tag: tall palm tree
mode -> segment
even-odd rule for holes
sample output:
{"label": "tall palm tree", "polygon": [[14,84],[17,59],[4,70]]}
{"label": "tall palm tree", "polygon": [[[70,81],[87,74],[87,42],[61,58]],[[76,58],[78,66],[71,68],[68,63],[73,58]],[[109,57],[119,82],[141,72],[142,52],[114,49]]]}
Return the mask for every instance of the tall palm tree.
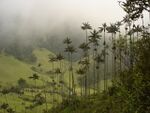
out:
{"label": "tall palm tree", "polygon": [[89,44],[88,44],[84,42],[85,43],[83,43],[79,45],[79,49],[82,49],[83,53],[83,57],[87,57],[88,54],[87,53],[88,50],[90,49]]}
{"label": "tall palm tree", "polygon": [[60,90],[59,79],[59,74],[60,76],[62,72],[61,72],[60,68],[56,68],[55,71],[56,76],[57,88],[57,99],[59,100],[58,94],[60,93],[59,88]]}
{"label": "tall palm tree", "polygon": [[52,64],[52,71],[54,71],[55,67],[54,62],[58,61],[57,60],[55,56],[53,56],[49,58],[49,62],[53,63]]}
{"label": "tall palm tree", "polygon": [[[28,78],[34,80],[35,84],[34,82],[35,85],[35,89],[37,87],[36,82],[39,78],[38,74],[34,73],[33,75]],[[32,90],[32,97],[33,95],[33,88]]]}
{"label": "tall palm tree", "polygon": [[136,40],[140,39],[139,38],[139,33],[142,32],[142,28],[138,25],[136,27],[135,25],[134,32],[136,32],[137,36],[136,34],[137,38]]}
{"label": "tall palm tree", "polygon": [[[132,15],[133,11],[134,10],[130,10],[134,8],[135,10],[135,7],[132,7],[132,3],[130,1],[128,2],[126,3],[128,4],[124,3],[123,8],[125,11],[126,13],[127,11],[127,15],[124,17],[123,22],[126,23],[127,23],[129,29],[129,33],[128,34],[130,38],[129,41],[130,45],[129,43],[129,47],[130,61],[130,68],[133,69],[133,57],[132,59],[133,55],[133,49],[132,51],[133,47],[132,36],[132,31],[131,33],[132,29],[131,27],[133,22],[133,20],[134,22],[137,17],[134,17],[133,13]],[[141,15],[138,15],[138,17],[141,16],[143,29],[144,29],[144,24],[143,15],[139,14]]]}
{"label": "tall palm tree", "polygon": [[116,25],[118,29],[119,35],[119,40],[118,38],[119,44],[118,48],[119,46],[119,62],[120,60],[119,65],[120,73],[121,75],[122,67],[122,40],[123,42],[122,38],[120,28],[122,24],[119,20],[117,23],[116,21]]}
{"label": "tall palm tree", "polygon": [[96,61],[96,65],[97,75],[97,91],[100,92],[100,85],[99,84],[101,79],[100,76],[100,63],[105,61],[104,60],[103,58],[102,60],[102,54],[97,54],[97,55],[94,60]]}
{"label": "tall palm tree", "polygon": [[[81,77],[82,81],[81,79],[82,83],[82,86],[85,86],[83,88],[84,96],[87,96],[88,92],[88,87],[89,89],[89,90],[90,92],[90,85],[91,84],[86,83],[89,82],[90,83],[90,78],[89,81],[88,81],[87,80],[87,74],[86,73],[88,72],[89,68],[89,64],[90,64],[88,59],[84,58],[78,62],[79,64],[80,66],[81,64],[81,68],[79,69],[82,69],[84,73],[84,76]],[[89,95],[91,93],[89,92]],[[89,86],[88,86],[88,85],[89,85]]]}
{"label": "tall palm tree", "polygon": [[[85,68],[79,68],[76,72],[79,76],[80,74],[80,79],[81,77],[80,81],[80,85],[81,91],[80,89],[81,96],[83,96],[83,85],[84,85],[83,82],[84,84],[83,80],[85,80],[83,78],[86,72]],[[86,96],[86,92],[85,90],[85,94]],[[86,86],[84,86],[85,87],[86,90]]]}
{"label": "tall palm tree", "polygon": [[[92,29],[91,25],[87,22],[83,23],[83,25],[81,27],[81,29],[85,31],[85,36],[86,40],[85,38],[85,44],[88,44],[89,43],[88,36],[88,30],[91,30]],[[86,79],[87,87],[89,87],[89,82],[88,84],[89,80],[88,81],[89,77],[89,69],[88,67],[87,71],[85,79]],[[88,49],[85,49],[84,53],[86,54],[85,58],[89,61],[90,60],[89,57],[89,51],[88,50],[90,49],[86,48]],[[89,94],[90,96],[90,88],[88,92]]]}
{"label": "tall palm tree", "polygon": [[66,49],[67,50],[65,51],[70,53],[70,67],[71,77],[72,83],[71,84],[72,88],[71,88],[73,92],[71,92],[71,93],[75,94],[75,82],[74,84],[75,80],[74,82],[74,76],[73,63],[73,53],[77,52],[76,51],[75,47],[73,45],[69,45]]}
{"label": "tall palm tree", "polygon": [[90,31],[91,35],[89,37],[89,41],[93,46],[93,69],[94,83],[94,95],[96,92],[96,64],[95,60],[94,60],[97,55],[97,51],[99,43],[100,42],[98,42],[101,36],[100,34],[99,36],[99,31],[97,31],[94,29],[91,33]]}
{"label": "tall palm tree", "polygon": [[91,30],[92,29],[91,25],[87,22],[83,23],[83,25],[81,27],[82,30],[85,30],[86,37],[86,41],[84,42],[88,43],[88,30]]}
{"label": "tall palm tree", "polygon": [[36,80],[40,79],[39,78],[38,74],[34,73],[33,75],[29,77],[31,79],[35,81],[35,88],[36,86]]}
{"label": "tall palm tree", "polygon": [[102,27],[98,27],[101,29],[98,31],[102,32],[103,30],[104,34],[103,36],[104,38],[104,43],[103,41],[104,51],[104,92],[107,88],[107,82],[106,77],[107,79],[106,75],[107,71],[106,73],[107,69],[107,65],[106,56],[106,35],[105,37],[107,25],[105,22],[103,25],[102,23]]}
{"label": "tall palm tree", "polygon": [[[86,61],[87,60],[88,63],[89,61],[88,57],[87,59],[88,53],[86,52],[90,49],[89,44],[88,44],[84,42],[85,43],[83,43],[79,46],[80,50],[81,48],[83,52],[83,59],[84,57]],[[86,65],[87,69],[85,73],[85,78],[84,76],[85,82],[84,81],[85,85],[85,96],[87,96],[88,89],[89,87],[89,95],[90,93],[89,83],[88,82],[90,81],[88,81],[89,67],[89,63]],[[85,65],[84,63],[83,65]]]}
{"label": "tall palm tree", "polygon": [[[59,83],[63,83],[64,81],[64,77],[62,73],[63,69],[62,68],[62,61],[64,58],[62,54],[60,53],[56,55],[56,58],[59,62],[59,66],[61,73]],[[63,95],[64,91],[63,90],[64,86],[63,85],[65,84],[61,84],[61,90],[62,98],[63,100]]]}
{"label": "tall palm tree", "polygon": [[[68,59],[69,63],[71,61],[70,52],[68,50],[69,47],[72,42],[70,38],[66,37],[68,38],[64,39],[63,43],[66,44],[65,52],[67,52]],[[71,95],[71,90],[70,92],[71,86],[71,76],[70,65],[68,69],[69,75],[69,89],[68,94],[70,98]]]}
{"label": "tall palm tree", "polygon": [[116,58],[117,60],[116,55],[116,34],[118,31],[118,27],[114,24],[110,24],[109,28],[108,26],[107,29],[108,33],[111,33],[112,35],[112,70],[114,78],[115,80],[116,77],[116,73],[117,75],[116,70]]}

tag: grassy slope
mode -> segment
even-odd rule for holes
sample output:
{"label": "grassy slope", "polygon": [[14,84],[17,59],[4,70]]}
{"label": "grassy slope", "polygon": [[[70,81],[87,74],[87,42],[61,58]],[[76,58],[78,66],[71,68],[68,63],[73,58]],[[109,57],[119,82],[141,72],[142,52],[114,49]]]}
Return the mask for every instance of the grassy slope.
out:
{"label": "grassy slope", "polygon": [[[36,63],[31,65],[24,62],[18,60],[12,56],[1,54],[0,55],[0,84],[12,83],[16,83],[16,81],[20,78],[24,78],[28,80],[30,83],[33,81],[28,79],[29,76],[32,76],[33,73],[38,73],[41,79],[44,78],[46,78],[46,81],[49,75],[45,72],[52,70],[52,63],[49,62],[49,56],[55,56],[55,54],[51,52],[46,49],[42,48],[38,48],[34,50],[33,53],[36,57],[37,58],[37,62]],[[68,70],[68,62],[65,60],[63,60],[62,63],[63,71],[65,76],[64,77],[66,82],[68,82],[68,73],[67,68]],[[55,62],[55,68],[57,68],[59,67],[59,63],[57,62]],[[33,71],[31,68],[31,67],[35,67],[38,71]],[[38,67],[39,62],[41,65],[41,67]],[[40,70],[40,73],[39,71]]]}
{"label": "grassy slope", "polygon": [[[34,64],[33,65],[22,62],[18,60],[11,56],[7,56],[3,54],[0,54],[0,84],[7,83],[16,83],[16,82],[19,78],[23,78],[28,79],[28,77],[35,73],[31,68],[33,66],[37,68],[39,69],[37,70],[42,70],[41,72],[35,72],[37,73],[40,75],[40,78],[46,78],[51,75],[49,75],[45,72],[52,70],[52,63],[49,62],[49,56],[55,56],[55,54],[51,52],[46,49],[42,48],[38,48],[34,50],[33,53],[36,57],[37,58],[37,62]],[[63,67],[64,77],[65,81],[68,82],[68,70],[67,72],[68,66],[68,62],[65,60],[63,60],[62,63]],[[55,64],[55,68],[59,67],[59,63],[57,61]],[[77,62],[74,63],[74,68],[77,69]],[[101,81],[101,89],[103,89],[103,81]],[[31,80],[27,80],[31,83],[33,83],[33,81]],[[77,84],[77,90],[79,90],[79,86]],[[38,67],[39,62],[41,65],[41,67]],[[77,74],[76,78],[78,76]]]}
{"label": "grassy slope", "polygon": [[[36,49],[33,53],[35,54],[38,60],[37,59],[37,63],[32,65],[18,60],[12,56],[4,55],[5,54],[0,54],[0,84],[7,83],[14,83],[20,78],[24,78],[26,79],[34,73],[36,72],[31,69],[32,66],[37,67],[37,64],[41,62],[42,62],[43,65],[42,68],[45,68],[46,71],[49,67],[50,65],[48,62],[48,55],[51,54],[49,55],[54,55],[54,54],[45,49]],[[40,74],[39,72],[39,75],[43,75],[45,74]]]}
{"label": "grassy slope", "polygon": [[30,68],[31,66],[28,64],[26,64],[18,60],[11,56],[2,55],[1,53],[0,58],[0,82],[4,83],[5,82],[15,82],[17,80],[22,77],[23,78],[30,76],[33,72]]}
{"label": "grassy slope", "polygon": [[[30,80],[27,78],[36,72],[31,69],[32,66],[33,66],[37,68],[38,63],[42,63],[42,66],[41,66],[44,70],[44,71],[48,70],[51,66],[50,62],[49,64],[48,61],[48,55],[55,55],[49,51],[45,49],[37,49],[33,52],[37,58],[38,59],[36,63],[32,65],[30,64],[28,64],[24,62],[22,62],[14,58],[14,57],[2,54],[0,54],[0,85],[5,86],[7,84],[14,84],[18,83],[16,82],[19,78],[23,78],[28,80],[28,83],[32,83],[34,84],[33,80]],[[27,104],[25,105],[27,106],[32,104],[30,102],[26,102],[19,98],[18,97],[16,94],[10,94],[6,96],[8,97],[7,98],[9,105],[18,111],[21,112],[22,109],[23,111],[24,106],[21,104],[23,103]],[[45,108],[45,104],[41,106],[38,106],[37,108],[30,111],[31,110],[26,111],[29,113],[37,113],[37,110],[41,113],[43,108]],[[41,77],[39,78],[49,78],[45,75],[47,74],[39,73],[37,74]],[[3,95],[2,97],[1,95],[0,100],[0,104],[4,102],[6,102],[6,101]],[[51,95],[47,95],[49,100],[51,101]],[[38,84],[42,84],[42,83],[39,79],[37,82]],[[52,104],[48,104],[49,108],[51,105]],[[1,113],[2,113],[1,109],[0,112]]]}

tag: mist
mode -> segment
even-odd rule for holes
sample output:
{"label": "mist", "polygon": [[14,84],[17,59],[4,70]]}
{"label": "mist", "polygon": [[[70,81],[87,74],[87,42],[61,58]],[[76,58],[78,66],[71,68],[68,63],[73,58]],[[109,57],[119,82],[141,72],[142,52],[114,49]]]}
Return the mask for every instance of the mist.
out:
{"label": "mist", "polygon": [[[124,13],[119,6],[117,2],[119,1],[115,0],[82,0],[1,0],[0,3],[0,38],[5,38],[9,37],[9,40],[14,39],[12,38],[17,37],[24,40],[29,41],[28,39],[32,38],[45,37],[50,37],[55,36],[58,38],[64,38],[68,36],[74,38],[80,38],[84,35],[82,30],[80,28],[83,22],[89,22],[95,28],[96,28],[106,21],[107,23],[116,22],[117,20],[121,20]],[[77,37],[73,36],[76,34]]]}

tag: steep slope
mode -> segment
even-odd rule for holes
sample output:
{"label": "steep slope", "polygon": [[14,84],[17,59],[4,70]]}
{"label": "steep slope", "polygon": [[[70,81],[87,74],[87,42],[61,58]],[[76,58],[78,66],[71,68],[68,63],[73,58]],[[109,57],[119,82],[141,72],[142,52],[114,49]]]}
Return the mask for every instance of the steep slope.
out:
{"label": "steep slope", "polygon": [[29,76],[34,72],[30,69],[31,65],[27,64],[16,59],[12,56],[8,56],[8,55],[1,54],[0,57],[0,82],[4,83],[4,82],[6,83],[7,82],[11,83],[9,82],[14,82],[18,80],[20,78],[25,78]]}

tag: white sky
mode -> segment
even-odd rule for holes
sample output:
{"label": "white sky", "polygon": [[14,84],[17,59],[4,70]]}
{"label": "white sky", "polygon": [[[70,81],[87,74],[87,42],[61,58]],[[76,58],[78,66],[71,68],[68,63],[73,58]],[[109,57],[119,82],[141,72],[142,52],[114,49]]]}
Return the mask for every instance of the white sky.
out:
{"label": "white sky", "polygon": [[[72,26],[80,30],[80,27],[83,22],[89,22],[92,26],[97,27],[101,26],[102,23],[106,22],[107,24],[116,22],[117,21],[122,20],[125,13],[120,7],[118,3],[118,0],[0,0],[0,24],[3,23],[4,28],[8,28],[11,29],[17,28],[17,31],[21,34],[28,31],[33,32],[33,31],[48,32],[51,30],[64,26],[69,26],[70,29]],[[16,22],[18,26],[14,28],[14,22]]]}
{"label": "white sky", "polygon": [[1,0],[0,7],[0,11],[5,12],[4,16],[8,15],[19,14],[27,18],[31,18],[31,16],[33,20],[38,22],[38,21],[42,20],[44,21],[48,21],[49,18],[52,23],[63,21],[69,21],[83,23],[81,22],[87,21],[93,24],[100,24],[104,22],[108,22],[108,23],[117,21],[118,20],[122,19],[122,17],[124,14],[123,10],[119,7],[118,2],[118,0]]}

